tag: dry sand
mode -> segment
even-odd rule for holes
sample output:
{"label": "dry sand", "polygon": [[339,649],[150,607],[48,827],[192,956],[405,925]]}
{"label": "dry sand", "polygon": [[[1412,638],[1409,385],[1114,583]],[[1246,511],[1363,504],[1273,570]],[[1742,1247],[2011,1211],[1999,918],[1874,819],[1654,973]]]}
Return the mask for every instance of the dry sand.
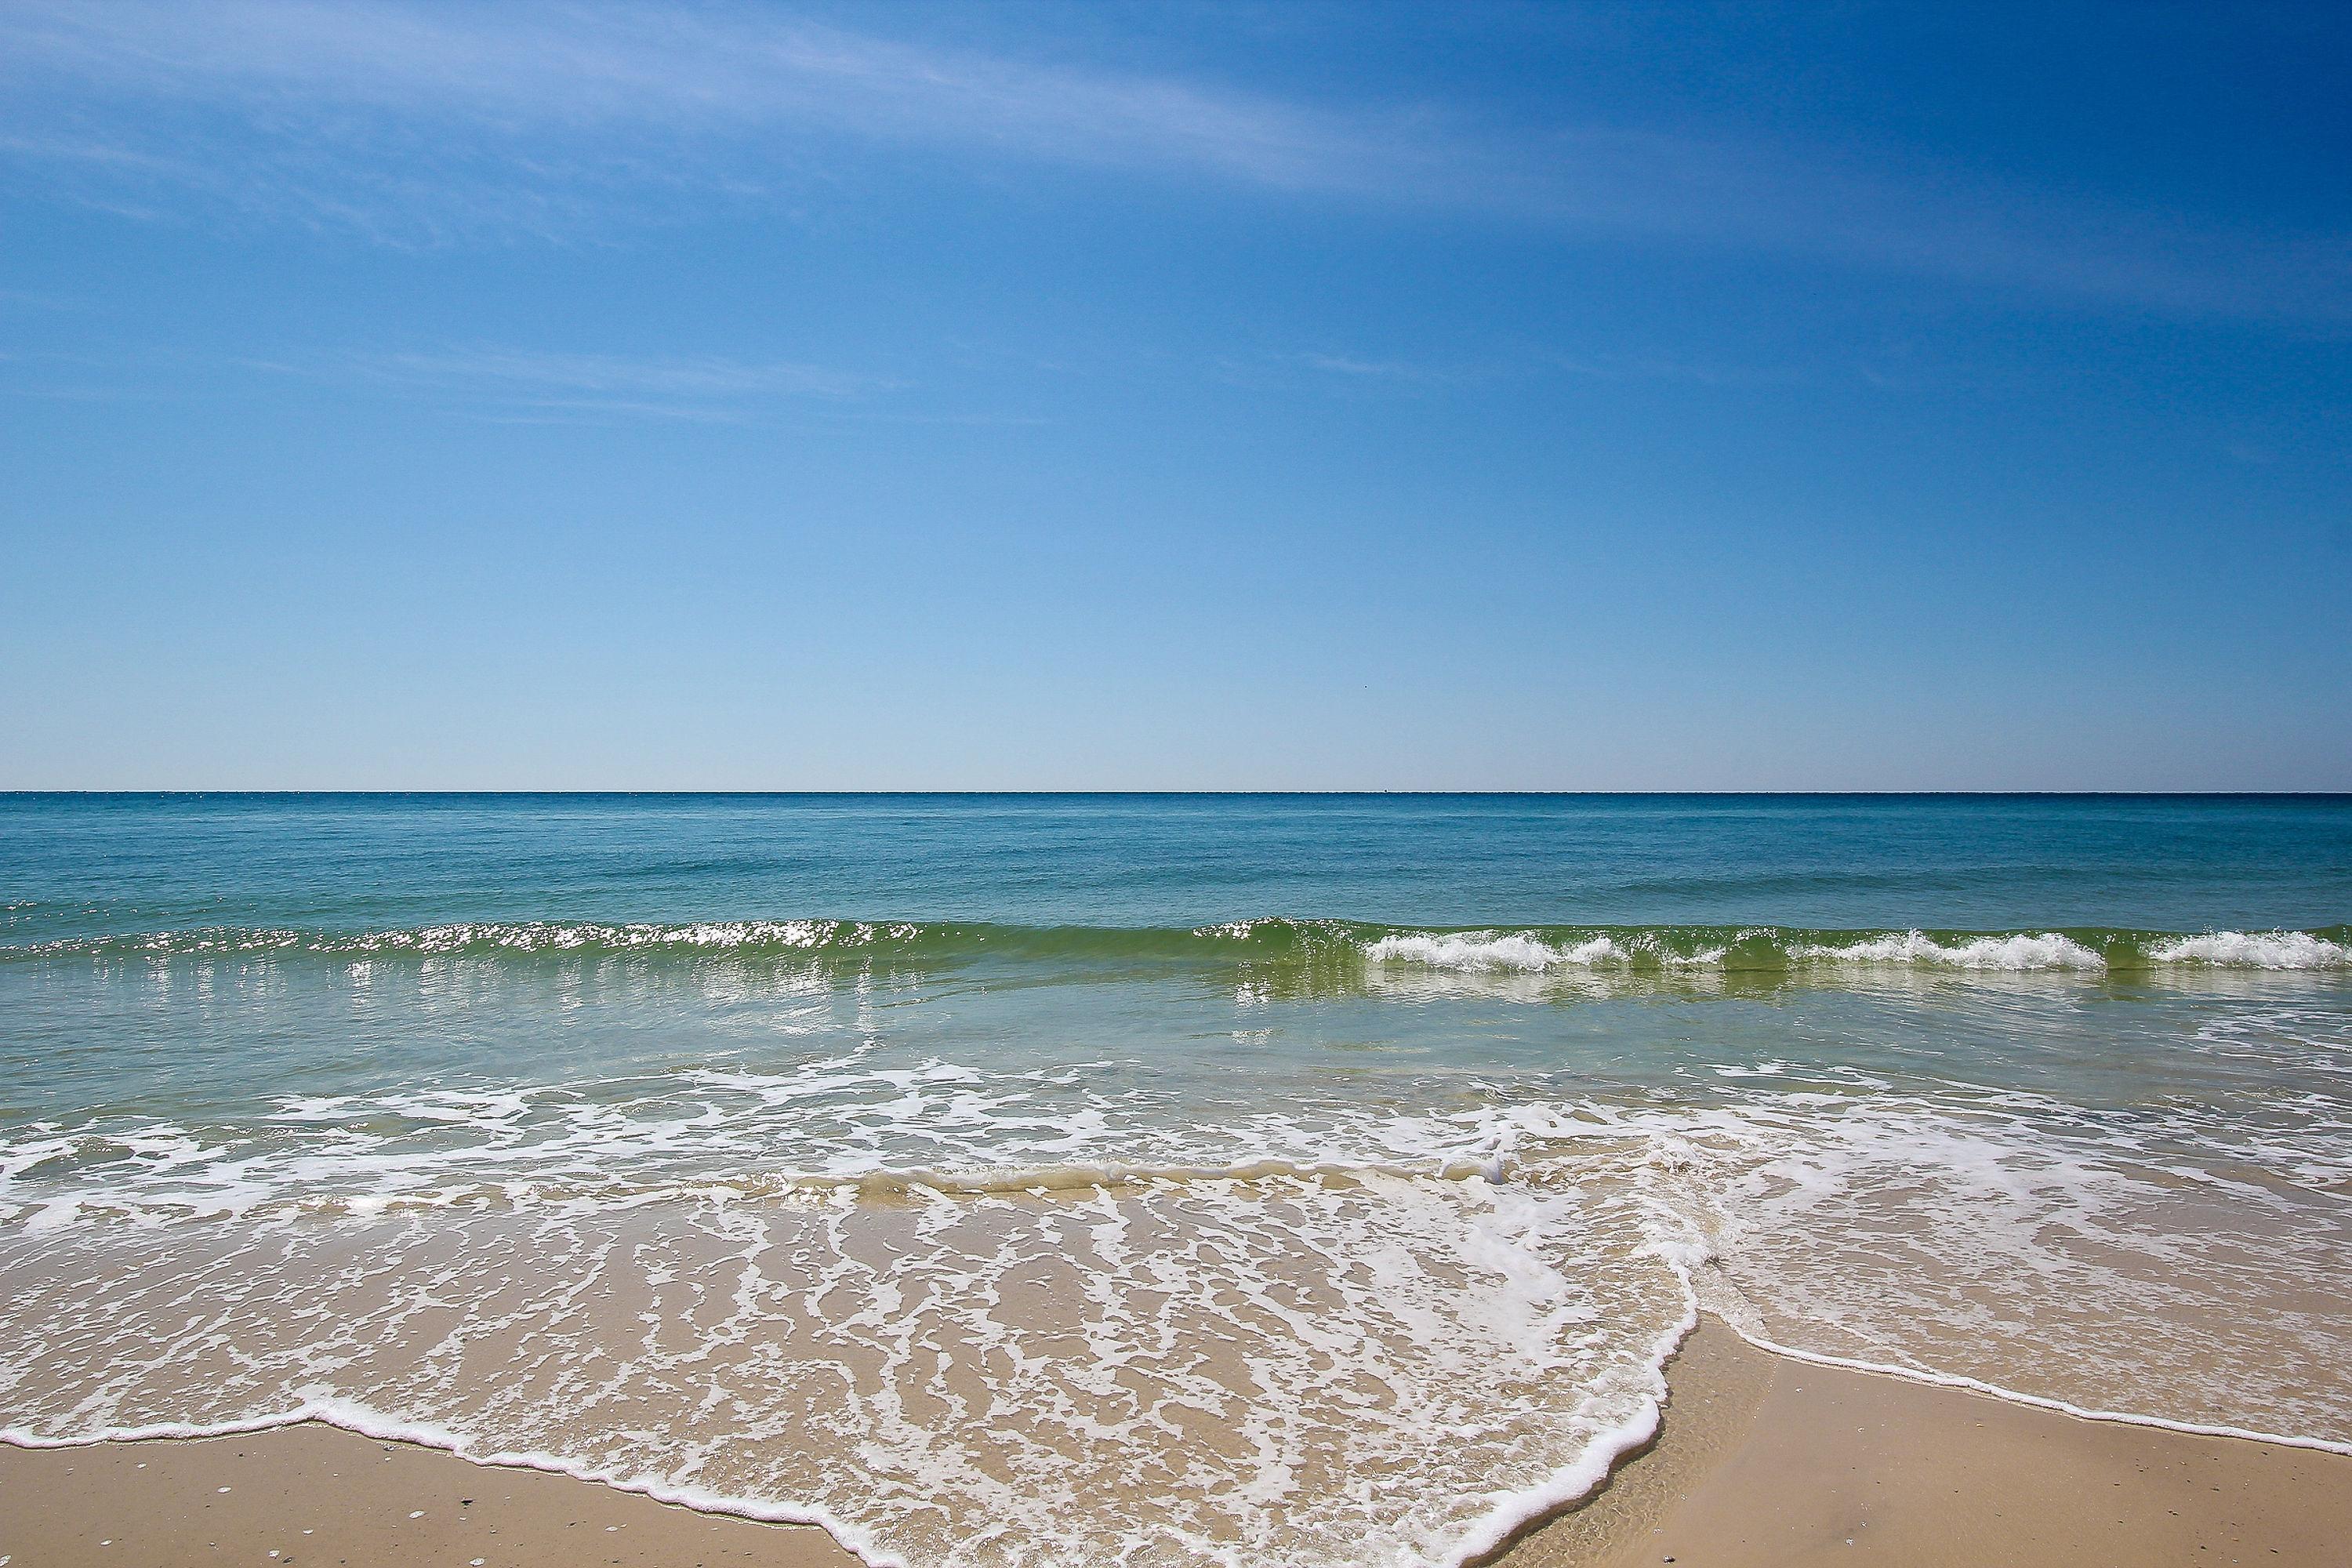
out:
{"label": "dry sand", "polygon": [[[1704,1568],[1774,1564],[2352,1564],[2352,1458],[2067,1417],[1962,1393],[1798,1363],[1755,1351],[1711,1321],[1692,1337],[1669,1372],[1674,1395],[1658,1442],[1625,1464],[1592,1500],[1527,1532],[1495,1559],[1497,1568],[1623,1567],[1668,1562]],[[0,1446],[0,1568],[158,1568],[233,1563],[272,1568],[426,1563],[509,1568],[604,1564],[851,1568],[857,1561],[818,1531],[706,1516],[568,1478],[478,1466],[438,1452],[308,1426],[243,1436],[30,1450]]]}

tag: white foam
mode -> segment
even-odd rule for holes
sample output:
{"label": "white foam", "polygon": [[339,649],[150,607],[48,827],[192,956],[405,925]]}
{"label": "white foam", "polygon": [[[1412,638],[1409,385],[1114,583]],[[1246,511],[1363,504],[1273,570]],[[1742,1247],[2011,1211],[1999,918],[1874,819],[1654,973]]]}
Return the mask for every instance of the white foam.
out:
{"label": "white foam", "polygon": [[1402,963],[1451,972],[1538,973],[1552,970],[1621,969],[1646,962],[1671,968],[1702,968],[1720,964],[1727,950],[1718,947],[1686,954],[1646,941],[1622,942],[1605,932],[1555,946],[1532,932],[1473,931],[1435,933],[1396,933],[1364,944],[1364,957],[1372,964]]}
{"label": "white foam", "polygon": [[306,1419],[599,1479],[701,1508],[821,1523],[870,1561],[954,1565],[1003,1560],[1125,1561],[1146,1552],[1208,1561],[1393,1565],[1460,1562],[1534,1512],[1585,1490],[1655,1424],[1660,1364],[1690,1321],[1684,1281],[1644,1247],[1643,1208],[1628,1196],[1597,1205],[1582,1194],[1356,1172],[1341,1182],[1291,1175],[1165,1182],[1036,1200],[910,1188],[911,1204],[677,1207],[644,1225],[607,1209],[513,1223],[478,1215],[266,1227],[223,1255],[182,1227],[0,1242],[0,1284],[36,1328],[0,1350],[0,1401],[19,1440],[48,1442],[247,1429]]}
{"label": "white foam", "polygon": [[2321,1307],[2352,1261],[2352,1216],[2326,1192],[2300,1193],[2277,1177],[2223,1185],[2180,1180],[2177,1151],[2191,1137],[2223,1168],[2287,1167],[2294,1152],[2263,1149],[2259,1132],[2233,1150],[2211,1121],[2152,1111],[2124,1123],[2016,1092],[1933,1100],[1899,1094],[1787,1094],[1741,1106],[1624,1113],[1652,1138],[1659,1194],[1702,1227],[1714,1254],[1710,1270],[1762,1315],[1740,1326],[1749,1339],[1855,1364],[1904,1367],[2088,1414],[2333,1446],[2352,1440],[2352,1395],[2336,1372],[2347,1349],[2343,1324]]}
{"label": "white foam", "polygon": [[1852,964],[1913,964],[1975,971],[2021,972],[2104,969],[2103,955],[2060,932],[1969,937],[1947,943],[1915,929],[1842,944],[1800,943],[1789,949],[1791,958],[1811,962]]}
{"label": "white foam", "polygon": [[1646,1379],[1654,1387],[1650,1397],[1615,1428],[1599,1432],[1580,1458],[1534,1485],[1500,1492],[1487,1512],[1464,1533],[1450,1562],[1454,1564],[1484,1563],[1523,1528],[1584,1498],[1606,1481],[1619,1458],[1650,1442],[1659,1427],[1666,1385],[1664,1368],[1699,1320],[1695,1295],[1684,1315],[1659,1335],[1653,1346]]}
{"label": "white foam", "polygon": [[924,930],[915,923],[813,919],[679,922],[480,921],[348,933],[289,929],[214,928],[164,931],[119,936],[63,939],[16,950],[36,956],[113,952],[194,957],[301,952],[352,956],[384,955],[438,956],[474,951],[523,954],[661,949],[726,951],[751,948],[788,950],[866,949],[914,941]]}
{"label": "white foam", "polygon": [[2345,967],[2352,963],[2352,947],[2306,931],[2284,931],[2252,932],[2223,931],[2157,942],[2147,949],[2147,959],[2157,963],[2272,970],[2305,970]]}
{"label": "white foam", "polygon": [[1464,973],[1538,973],[1560,970],[1612,970],[1650,963],[1667,968],[1706,968],[1719,965],[1728,950],[1717,946],[1685,954],[1644,937],[1623,941],[1605,932],[1555,945],[1534,932],[1487,931],[1396,933],[1366,943],[1362,952],[1371,964],[1399,963]]}
{"label": "white foam", "polygon": [[[22,1125],[0,1142],[1,1295],[20,1343],[0,1342],[0,1419],[45,1440],[307,1417],[442,1434],[446,1445],[753,1517],[833,1517],[840,1536],[925,1566],[963,1560],[886,1514],[949,1497],[980,1531],[967,1555],[1114,1560],[1086,1509],[1110,1494],[1094,1472],[1047,1470],[994,1492],[981,1429],[1059,1451],[1055,1420],[1145,1466],[1209,1402],[1236,1441],[1171,1554],[1286,1562],[1453,1562],[1588,1489],[1654,1418],[1655,1371],[1706,1288],[1751,1302],[1740,1331],[1768,1348],[2103,1417],[2341,1449],[2352,1437],[2344,1323],[2320,1310],[2352,1273],[2352,1118],[2329,1063],[2344,1046],[2340,1010],[2326,998],[2218,1014],[2178,1047],[2214,1064],[2296,1062],[2293,1100],[2222,1091],[2102,1111],[2042,1095],[1821,1064],[1795,1034],[1676,1068],[1674,1100],[1588,1100],[1581,1075],[1346,1076],[1329,1094],[1180,1093],[1113,1060],[990,1066],[855,1050],[769,1071],[721,1066],[636,1079],[284,1098],[252,1138],[160,1121]],[[1268,1380],[1229,1405],[1166,1358],[1167,1346],[1252,1345]],[[1057,1297],[1093,1314],[1056,1337],[995,1310],[1064,1266]],[[814,1354],[857,1398],[824,1415],[788,1363]],[[1393,1475],[1386,1502],[1439,1523],[1419,1535],[1333,1478]],[[997,1380],[962,1407],[937,1403],[942,1355]],[[1369,1428],[1346,1378],[1371,1364],[1390,1383]],[[1533,1434],[1501,1469],[1461,1430]],[[785,1458],[815,1433],[833,1445],[826,1468]],[[1292,1293],[1301,1265],[1328,1280],[1309,1310]],[[1148,1383],[1143,1408],[1090,1405]],[[155,1355],[153,1323],[190,1325]],[[1029,1229],[972,1227],[1019,1209]],[[1237,1318],[1175,1322],[1194,1303]]]}
{"label": "white foam", "polygon": [[1585,966],[1623,962],[1623,951],[1604,935],[1567,949],[1555,948],[1527,933],[1471,932],[1465,933],[1388,935],[1366,945],[1365,955],[1371,963],[1401,963],[1454,971],[1538,973],[1565,964]]}

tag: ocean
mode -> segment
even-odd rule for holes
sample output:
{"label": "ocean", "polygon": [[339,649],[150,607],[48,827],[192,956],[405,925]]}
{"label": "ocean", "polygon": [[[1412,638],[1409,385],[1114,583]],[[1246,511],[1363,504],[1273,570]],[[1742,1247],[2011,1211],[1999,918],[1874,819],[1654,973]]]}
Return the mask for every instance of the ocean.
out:
{"label": "ocean", "polygon": [[1458,1564],[1591,1484],[1655,1426],[1665,1360],[1703,1310],[1763,1346],[2121,1418],[2352,1448],[2352,797],[0,795],[0,1435],[23,1444],[249,1429],[307,1418],[595,1478],[707,1508],[820,1523],[877,1564]]}

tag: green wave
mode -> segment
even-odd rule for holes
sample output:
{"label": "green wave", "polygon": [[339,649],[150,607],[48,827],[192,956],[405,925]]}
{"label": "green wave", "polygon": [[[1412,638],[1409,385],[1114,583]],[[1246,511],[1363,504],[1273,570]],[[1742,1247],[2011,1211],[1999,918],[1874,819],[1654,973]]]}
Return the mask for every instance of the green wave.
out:
{"label": "green wave", "polygon": [[786,960],[950,966],[989,961],[1060,967],[1202,964],[1281,968],[1367,967],[1401,973],[1765,973],[1822,968],[1882,967],[1989,972],[2181,970],[2323,970],[2352,967],[2352,925],[2301,930],[2177,931],[2105,928],[1846,930],[1794,927],[1685,925],[1398,926],[1346,921],[1270,918],[1198,927],[1169,928],[810,919],[667,922],[526,921],[458,923],[377,931],[211,927],[92,935],[0,948],[0,959],[313,956],[326,959],[639,960],[699,962]]}

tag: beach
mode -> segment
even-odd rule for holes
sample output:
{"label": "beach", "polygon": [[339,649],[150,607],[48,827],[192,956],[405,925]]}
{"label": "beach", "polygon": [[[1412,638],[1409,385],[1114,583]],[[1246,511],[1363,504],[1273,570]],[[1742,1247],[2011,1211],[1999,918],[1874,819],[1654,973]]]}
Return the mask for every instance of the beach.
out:
{"label": "beach", "polygon": [[942,1568],[1109,1563],[1364,1568],[1885,1553],[1883,1561],[2195,1560],[2235,1552],[2313,1560],[2352,1447],[2352,929],[2342,924],[2352,813],[2341,801],[1414,798],[55,798],[0,803],[0,852],[23,891],[0,910],[0,1417],[17,1563],[98,1552],[475,1556],[779,1553]]}
{"label": "beach", "polygon": [[749,0],[0,0],[0,1564],[718,1568],[1552,1568],[1823,1563],[1969,1568],[2352,1563],[2352,5],[1968,7]]}
{"label": "beach", "polygon": [[[1735,1568],[1820,1563],[2043,1565],[2341,1563],[2352,1531],[2352,1457],[2078,1418],[1905,1380],[1799,1363],[1755,1350],[1710,1320],[1696,1331],[1667,1370],[1672,1394],[1655,1441],[1624,1461],[1591,1497],[1533,1525],[1486,1561],[1499,1568],[1627,1568],[1663,1562]],[[531,1568],[604,1563],[642,1568],[853,1568],[859,1561],[819,1530],[706,1514],[564,1476],[471,1462],[435,1450],[308,1424],[247,1435],[44,1449],[0,1447],[0,1553],[20,1564],[131,1566],[223,1561],[350,1565],[440,1561]]]}

